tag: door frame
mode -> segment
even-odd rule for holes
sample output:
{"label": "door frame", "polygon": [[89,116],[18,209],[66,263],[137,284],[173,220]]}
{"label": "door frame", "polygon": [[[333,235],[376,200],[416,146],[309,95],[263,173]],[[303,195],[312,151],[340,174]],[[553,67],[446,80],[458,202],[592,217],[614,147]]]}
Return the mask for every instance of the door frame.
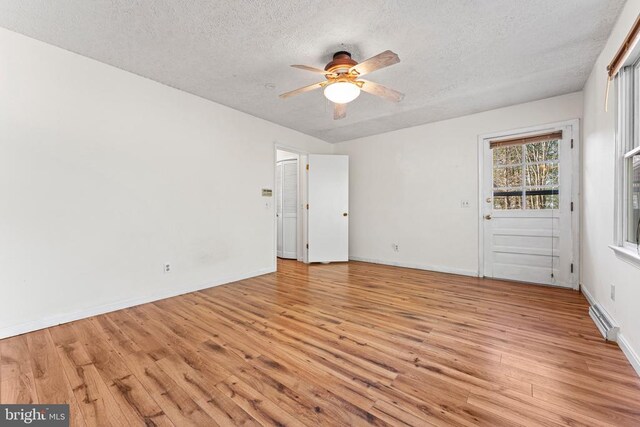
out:
{"label": "door frame", "polygon": [[307,210],[302,208],[307,202],[307,196],[306,179],[303,179],[302,171],[306,166],[308,153],[297,148],[285,145],[275,141],[273,147],[272,170],[274,199],[273,206],[273,223],[274,231],[273,236],[274,264],[277,270],[277,235],[278,231],[277,226],[277,209],[275,205],[275,188],[277,169],[277,150],[290,152],[298,155],[298,186],[297,227],[297,261],[305,263],[308,263],[308,253],[306,249],[307,235]]}
{"label": "door frame", "polygon": [[483,216],[484,197],[483,193],[484,177],[484,147],[487,139],[504,138],[520,134],[537,133],[554,130],[563,127],[570,127],[572,132],[571,139],[573,140],[571,182],[571,197],[573,204],[571,219],[572,253],[574,277],[572,288],[578,291],[581,277],[580,256],[580,177],[581,173],[580,154],[581,141],[580,136],[580,119],[574,119],[557,122],[478,135],[477,153],[478,161],[478,237],[478,277],[484,277],[484,246],[485,242]]}

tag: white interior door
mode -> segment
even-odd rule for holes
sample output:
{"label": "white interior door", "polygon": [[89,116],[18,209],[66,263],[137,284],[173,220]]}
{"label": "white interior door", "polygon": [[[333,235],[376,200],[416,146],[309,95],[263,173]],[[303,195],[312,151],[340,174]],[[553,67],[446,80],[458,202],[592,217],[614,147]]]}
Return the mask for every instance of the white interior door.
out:
{"label": "white interior door", "polygon": [[[482,205],[483,243],[483,276],[573,288],[576,280],[573,271],[574,236],[572,230],[573,188],[572,125],[532,133],[483,140],[483,194]],[[557,136],[536,141],[515,139],[553,133]]]}
{"label": "white interior door", "polygon": [[349,220],[348,216],[349,198],[349,158],[345,155],[319,155],[313,154],[308,156],[308,251],[308,262],[331,262],[348,261]]}
{"label": "white interior door", "polygon": [[297,211],[298,189],[298,160],[296,159],[278,161],[276,175],[276,205],[277,227],[277,256],[282,258],[297,259]]}

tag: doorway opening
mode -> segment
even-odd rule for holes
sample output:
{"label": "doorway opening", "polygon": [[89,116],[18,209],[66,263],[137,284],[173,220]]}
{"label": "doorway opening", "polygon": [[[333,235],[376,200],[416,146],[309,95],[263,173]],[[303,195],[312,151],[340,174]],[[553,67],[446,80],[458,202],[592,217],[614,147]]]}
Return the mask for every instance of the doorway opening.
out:
{"label": "doorway opening", "polygon": [[299,158],[298,154],[277,149],[276,154],[275,204],[277,227],[277,257],[285,259],[297,259],[298,237],[298,202],[299,196],[298,192]]}
{"label": "doorway opening", "polygon": [[275,144],[274,151],[275,166],[274,171],[274,246],[276,269],[283,264],[291,265],[291,260],[306,263],[348,262],[349,226],[349,158],[345,155],[313,154],[306,153]]}
{"label": "doorway opening", "polygon": [[284,260],[295,260],[301,262],[306,262],[306,213],[304,209],[306,201],[306,186],[304,168],[307,162],[307,154],[276,146],[275,155],[275,176],[274,195],[276,223],[276,258]]}

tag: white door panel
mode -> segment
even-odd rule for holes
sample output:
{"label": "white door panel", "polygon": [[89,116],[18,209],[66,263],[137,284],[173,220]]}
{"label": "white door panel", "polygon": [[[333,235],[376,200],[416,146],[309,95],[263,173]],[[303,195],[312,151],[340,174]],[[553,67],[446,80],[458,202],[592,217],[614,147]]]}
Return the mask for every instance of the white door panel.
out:
{"label": "white door panel", "polygon": [[313,154],[308,156],[308,201],[309,205],[308,214],[308,262],[333,262],[348,261],[349,220],[348,216],[349,198],[349,158],[345,155],[317,155]]}
{"label": "white door panel", "polygon": [[297,259],[297,211],[298,189],[298,161],[294,159],[278,161],[276,171],[276,205],[277,227],[277,256],[282,258]]}

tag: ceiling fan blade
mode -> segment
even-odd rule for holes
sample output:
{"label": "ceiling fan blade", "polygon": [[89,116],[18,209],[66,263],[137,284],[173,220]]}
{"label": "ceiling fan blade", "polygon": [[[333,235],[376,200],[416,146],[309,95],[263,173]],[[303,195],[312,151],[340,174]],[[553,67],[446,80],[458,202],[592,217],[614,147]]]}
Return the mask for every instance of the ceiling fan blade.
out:
{"label": "ceiling fan blade", "polygon": [[342,119],[346,117],[346,112],[347,104],[341,104],[335,103],[334,106],[334,120],[337,120]]}
{"label": "ceiling fan blade", "polygon": [[295,90],[278,95],[282,98],[288,98],[296,95],[314,90],[322,87],[322,83],[324,83],[325,82],[320,82],[318,83],[314,83],[314,84],[299,88]]}
{"label": "ceiling fan blade", "polygon": [[358,75],[362,76],[370,73],[379,69],[393,65],[401,61],[400,60],[397,54],[389,50],[387,50],[364,61],[350,68],[349,72],[355,71]]}
{"label": "ceiling fan blade", "polygon": [[363,82],[361,89],[362,90],[373,95],[381,97],[393,102],[399,102],[406,96],[402,93],[379,84],[370,81],[364,80],[357,80]]}
{"label": "ceiling fan blade", "polygon": [[291,65],[291,67],[316,73],[326,75],[334,74],[321,69],[309,66],[303,65]]}

